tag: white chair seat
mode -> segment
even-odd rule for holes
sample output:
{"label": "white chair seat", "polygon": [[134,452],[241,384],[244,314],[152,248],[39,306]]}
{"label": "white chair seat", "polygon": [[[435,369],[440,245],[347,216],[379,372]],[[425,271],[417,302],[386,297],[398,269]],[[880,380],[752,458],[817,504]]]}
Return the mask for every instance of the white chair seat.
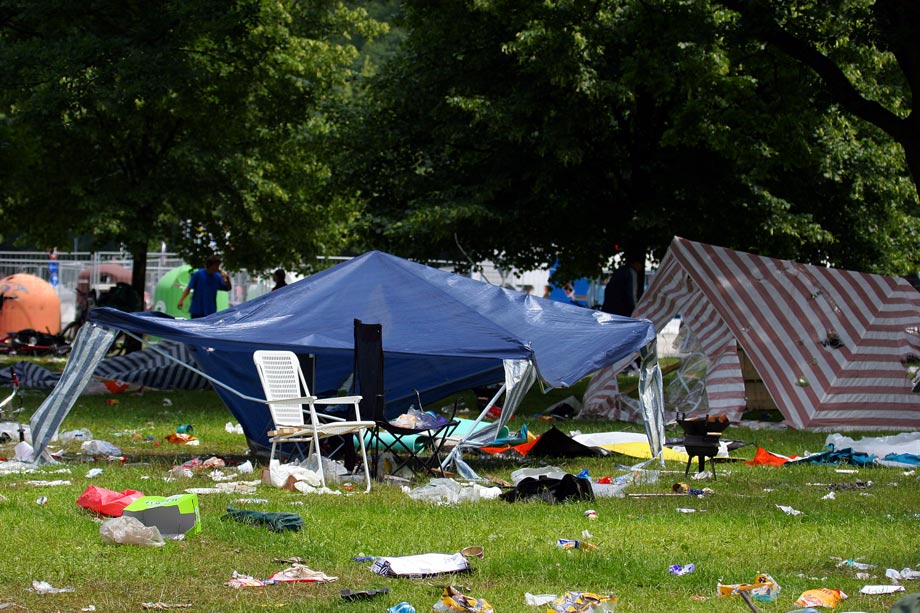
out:
{"label": "white chair seat", "polygon": [[[315,456],[321,482],[325,488],[320,445],[320,439],[339,436],[358,435],[362,465],[365,474],[366,492],[370,492],[371,484],[370,470],[365,445],[365,433],[374,429],[375,421],[361,421],[359,405],[362,396],[351,396],[319,399],[311,395],[303,375],[298,358],[293,352],[258,350],[253,356],[273,422],[274,428],[267,433],[272,444],[269,465],[274,460],[278,444],[310,442],[309,456]],[[346,405],[353,405],[355,420],[350,420],[318,412],[317,405]]]}

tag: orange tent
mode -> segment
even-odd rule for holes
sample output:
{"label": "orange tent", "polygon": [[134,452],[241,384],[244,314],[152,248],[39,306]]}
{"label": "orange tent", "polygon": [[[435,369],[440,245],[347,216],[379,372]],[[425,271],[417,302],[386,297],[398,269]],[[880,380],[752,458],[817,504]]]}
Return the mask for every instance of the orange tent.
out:
{"label": "orange tent", "polygon": [[0,304],[0,336],[4,336],[8,333],[28,329],[51,334],[58,334],[61,329],[61,306],[60,297],[49,283],[34,275],[18,273],[0,280],[0,294],[3,298]]}

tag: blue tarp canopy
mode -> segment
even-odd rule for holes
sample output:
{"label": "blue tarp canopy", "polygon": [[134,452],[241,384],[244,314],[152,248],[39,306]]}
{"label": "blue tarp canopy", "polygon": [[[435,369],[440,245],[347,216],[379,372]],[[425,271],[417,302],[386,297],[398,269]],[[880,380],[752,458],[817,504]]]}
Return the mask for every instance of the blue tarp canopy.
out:
{"label": "blue tarp canopy", "polygon": [[[109,308],[93,309],[89,319],[105,327],[178,341],[189,346],[199,367],[207,374],[248,396],[264,397],[251,356],[256,349],[284,349],[315,356],[315,396],[334,395],[347,381],[353,370],[353,320],[382,324],[388,418],[406,411],[419,392],[423,406],[469,388],[504,382],[503,360],[528,360],[534,364],[539,378],[550,387],[567,387],[600,368],[619,362],[655,340],[655,330],[649,321],[616,316],[505,289],[374,250],[245,303],[197,320],[175,319],[155,312],[129,313]],[[254,450],[266,445],[271,422],[267,408],[218,388],[220,395],[243,428]]]}

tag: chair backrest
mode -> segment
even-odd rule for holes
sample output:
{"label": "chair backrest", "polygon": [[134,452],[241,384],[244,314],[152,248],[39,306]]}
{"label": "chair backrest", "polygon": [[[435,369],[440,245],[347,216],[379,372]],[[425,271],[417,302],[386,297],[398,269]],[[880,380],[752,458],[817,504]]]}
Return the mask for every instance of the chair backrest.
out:
{"label": "chair backrest", "polygon": [[310,394],[303,375],[298,358],[294,352],[258,350],[252,355],[275,426],[301,426],[305,424],[302,402],[273,402],[279,399],[303,397]]}
{"label": "chair backrest", "polygon": [[354,323],[354,393],[363,396],[359,406],[361,415],[376,422],[385,422],[384,375],[384,356],[382,344],[382,324],[366,324],[355,318]]}

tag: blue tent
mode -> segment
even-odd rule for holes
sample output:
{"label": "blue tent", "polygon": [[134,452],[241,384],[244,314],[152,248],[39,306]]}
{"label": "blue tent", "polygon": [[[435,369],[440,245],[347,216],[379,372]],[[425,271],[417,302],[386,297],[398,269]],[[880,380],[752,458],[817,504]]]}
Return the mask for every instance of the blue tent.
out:
{"label": "blue tent", "polygon": [[[245,303],[197,320],[173,319],[157,312],[129,313],[107,308],[93,310],[89,318],[100,326],[177,341],[189,346],[202,372],[250,397],[263,397],[251,354],[257,349],[285,349],[315,356],[314,395],[334,395],[347,381],[353,370],[353,320],[382,324],[386,371],[385,376],[388,418],[404,412],[416,399],[416,389],[424,406],[461,390],[505,381],[505,360],[524,360],[534,365],[537,377],[550,387],[567,387],[600,368],[621,362],[655,341],[655,330],[649,321],[621,317],[508,290],[376,251],[372,251]],[[219,388],[218,392],[246,434],[254,451],[265,448],[271,423],[266,407]]]}

